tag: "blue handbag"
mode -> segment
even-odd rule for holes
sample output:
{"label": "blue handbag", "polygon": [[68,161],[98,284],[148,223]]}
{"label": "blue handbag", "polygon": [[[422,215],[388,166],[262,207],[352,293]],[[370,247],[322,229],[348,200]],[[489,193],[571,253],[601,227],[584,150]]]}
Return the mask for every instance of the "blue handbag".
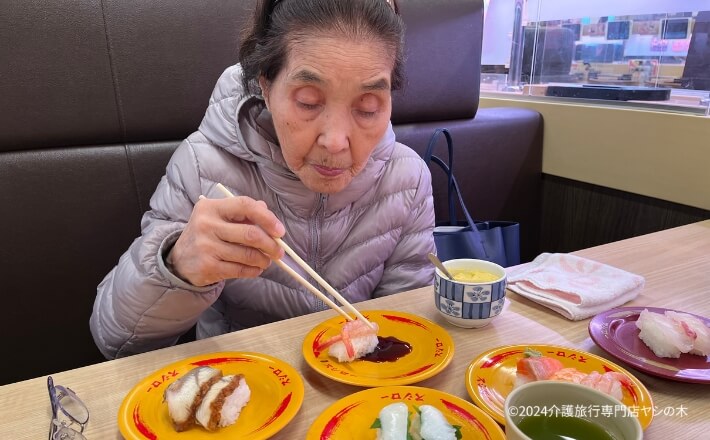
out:
{"label": "blue handbag", "polygon": [[[490,261],[505,267],[516,265],[520,263],[520,250],[519,223],[511,221],[474,221],[467,210],[457,182],[453,173],[453,143],[451,135],[447,129],[443,128],[435,131],[430,140],[423,158],[427,164],[433,162],[443,169],[447,176],[449,220],[437,221],[434,231],[434,237],[439,259],[443,261],[461,258],[472,258]],[[438,139],[442,134],[446,137],[449,159],[448,165],[438,157],[433,155],[433,151]],[[458,221],[456,215],[456,198],[465,217],[465,221]]]}

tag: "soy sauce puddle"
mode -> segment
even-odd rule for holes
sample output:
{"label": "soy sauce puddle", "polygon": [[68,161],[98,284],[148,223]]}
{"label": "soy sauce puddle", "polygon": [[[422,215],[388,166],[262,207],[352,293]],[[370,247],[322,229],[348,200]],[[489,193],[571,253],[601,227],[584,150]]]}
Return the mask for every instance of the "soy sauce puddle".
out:
{"label": "soy sauce puddle", "polygon": [[393,362],[411,353],[412,349],[410,344],[391,336],[385,337],[378,336],[378,344],[374,351],[360,358],[362,360],[372,362]]}

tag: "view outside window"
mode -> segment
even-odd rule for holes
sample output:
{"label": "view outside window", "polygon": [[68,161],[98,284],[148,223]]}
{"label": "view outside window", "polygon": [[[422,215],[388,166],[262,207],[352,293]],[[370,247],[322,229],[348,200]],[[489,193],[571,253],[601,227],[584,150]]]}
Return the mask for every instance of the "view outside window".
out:
{"label": "view outside window", "polygon": [[574,0],[486,0],[482,66],[482,92],[508,93],[559,98],[580,98],[658,107],[671,110],[710,115],[710,1],[631,0],[625,1],[598,0],[583,3]]}

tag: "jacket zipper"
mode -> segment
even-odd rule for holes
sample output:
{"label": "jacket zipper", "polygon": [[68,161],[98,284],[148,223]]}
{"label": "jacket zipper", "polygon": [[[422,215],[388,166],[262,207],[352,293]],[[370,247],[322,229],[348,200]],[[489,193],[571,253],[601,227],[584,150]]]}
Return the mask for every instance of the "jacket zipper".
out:
{"label": "jacket zipper", "polygon": [[[311,252],[310,265],[317,274],[319,271],[318,259],[320,243],[320,235],[321,225],[324,214],[324,206],[328,196],[324,194],[318,194],[319,199],[310,222],[311,244]],[[325,303],[318,297],[315,302],[315,311],[325,310],[327,307]],[[311,278],[311,281],[314,286],[318,286],[318,289],[325,294],[324,289],[315,280]]]}

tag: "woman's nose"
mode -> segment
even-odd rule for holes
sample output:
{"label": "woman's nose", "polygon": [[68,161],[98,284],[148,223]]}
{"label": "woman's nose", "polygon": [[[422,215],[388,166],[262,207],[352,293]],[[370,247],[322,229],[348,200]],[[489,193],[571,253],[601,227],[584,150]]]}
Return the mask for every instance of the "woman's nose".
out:
{"label": "woman's nose", "polygon": [[352,125],[349,113],[341,111],[330,111],[326,116],[319,136],[318,143],[331,153],[336,153],[349,148]]}

